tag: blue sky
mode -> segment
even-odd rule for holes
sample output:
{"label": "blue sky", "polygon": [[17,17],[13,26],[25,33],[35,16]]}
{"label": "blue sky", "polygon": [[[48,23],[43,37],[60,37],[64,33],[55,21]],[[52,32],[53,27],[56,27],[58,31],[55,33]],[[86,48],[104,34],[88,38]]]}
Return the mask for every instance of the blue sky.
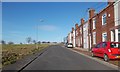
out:
{"label": "blue sky", "polygon": [[3,40],[8,41],[6,42],[12,41],[15,43],[19,43],[21,42],[26,43],[26,39],[27,37],[31,37],[33,40],[42,41],[50,41],[55,42],[53,41],[59,42],[63,41],[63,38],[70,32],[72,27],[74,27],[77,22],[80,26],[80,19],[83,18],[88,19],[88,13],[87,9],[89,8],[93,8],[97,10],[95,11],[98,12],[107,5],[105,4],[107,3],[89,2],[3,2],[2,5],[2,30]]}

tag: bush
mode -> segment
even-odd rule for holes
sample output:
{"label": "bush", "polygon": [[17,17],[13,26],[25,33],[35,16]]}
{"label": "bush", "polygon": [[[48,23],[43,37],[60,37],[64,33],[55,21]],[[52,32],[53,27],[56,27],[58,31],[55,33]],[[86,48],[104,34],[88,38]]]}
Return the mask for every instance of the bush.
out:
{"label": "bush", "polygon": [[7,51],[2,53],[3,54],[2,59],[2,64],[5,65],[12,64],[12,63],[16,62],[18,56],[19,55],[15,53],[11,53]]}

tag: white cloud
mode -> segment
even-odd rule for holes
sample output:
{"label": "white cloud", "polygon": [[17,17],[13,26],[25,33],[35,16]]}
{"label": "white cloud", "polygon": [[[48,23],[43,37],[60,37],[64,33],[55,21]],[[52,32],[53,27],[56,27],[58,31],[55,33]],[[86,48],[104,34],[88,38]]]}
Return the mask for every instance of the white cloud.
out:
{"label": "white cloud", "polygon": [[53,25],[41,25],[37,27],[39,28],[37,29],[48,31],[53,31],[57,29],[57,27]]}

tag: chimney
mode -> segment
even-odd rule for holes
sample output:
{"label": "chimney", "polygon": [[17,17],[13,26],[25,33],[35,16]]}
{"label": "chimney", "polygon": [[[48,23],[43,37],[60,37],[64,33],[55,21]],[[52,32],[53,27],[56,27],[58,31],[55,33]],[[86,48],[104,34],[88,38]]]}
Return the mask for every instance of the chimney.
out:
{"label": "chimney", "polygon": [[115,0],[108,0],[108,5],[111,5],[114,1]]}
{"label": "chimney", "polygon": [[74,27],[72,27],[72,33],[74,31]]}
{"label": "chimney", "polygon": [[84,24],[84,19],[82,17],[81,22],[81,24]]}
{"label": "chimney", "polygon": [[75,24],[76,30],[78,28],[78,24]]}
{"label": "chimney", "polygon": [[92,18],[95,14],[95,10],[93,9],[89,9],[89,18]]}

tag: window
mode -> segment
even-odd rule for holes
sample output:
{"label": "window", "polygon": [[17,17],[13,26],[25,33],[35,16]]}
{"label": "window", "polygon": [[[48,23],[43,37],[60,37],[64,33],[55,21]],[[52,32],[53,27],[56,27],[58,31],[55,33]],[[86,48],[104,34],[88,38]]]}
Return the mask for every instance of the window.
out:
{"label": "window", "polygon": [[107,43],[105,42],[103,43],[102,44],[102,48],[105,48],[107,45]]}
{"label": "window", "polygon": [[81,31],[80,29],[80,33],[81,35]]}
{"label": "window", "polygon": [[97,43],[96,48],[100,48],[100,44],[98,44]]}
{"label": "window", "polygon": [[97,28],[96,27],[96,18],[93,18],[93,29]]}
{"label": "window", "polygon": [[106,24],[106,20],[107,14],[106,13],[102,15],[102,25],[105,25]]}
{"label": "window", "polygon": [[120,48],[120,44],[118,43],[111,43],[110,46],[112,48]]}
{"label": "window", "polygon": [[118,31],[118,42],[120,42],[120,28]]}
{"label": "window", "polygon": [[82,43],[82,36],[81,38],[81,45]]}
{"label": "window", "polygon": [[118,33],[120,33],[120,29],[118,29]]}
{"label": "window", "polygon": [[111,30],[111,40],[112,42],[115,41],[115,30]]}
{"label": "window", "polygon": [[96,32],[93,32],[93,44],[96,44]]}
{"label": "window", "polygon": [[102,40],[103,42],[107,41],[107,33],[105,32],[106,33],[102,33]]}
{"label": "window", "polygon": [[82,28],[80,28],[80,32],[82,36]]}
{"label": "window", "polygon": [[76,29],[76,36],[78,36],[78,31]]}

